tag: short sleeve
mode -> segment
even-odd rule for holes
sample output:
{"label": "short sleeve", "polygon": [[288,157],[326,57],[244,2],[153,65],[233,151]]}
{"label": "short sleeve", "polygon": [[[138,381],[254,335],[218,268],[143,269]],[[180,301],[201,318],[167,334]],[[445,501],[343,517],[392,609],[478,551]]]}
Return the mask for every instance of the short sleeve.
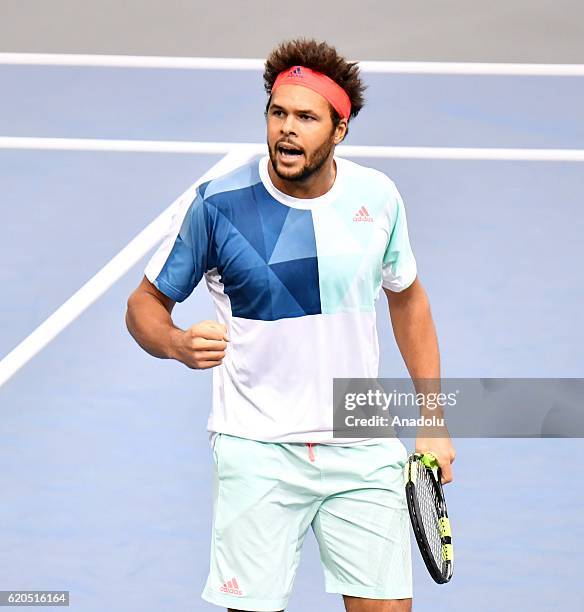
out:
{"label": "short sleeve", "polygon": [[182,302],[189,296],[200,281],[207,268],[210,243],[210,221],[206,212],[205,202],[198,188],[193,201],[191,189],[178,203],[168,231],[162,243],[149,262],[145,270],[145,276],[163,293],[177,302]]}
{"label": "short sleeve", "polygon": [[405,208],[401,195],[392,182],[393,190],[392,220],[390,222],[390,235],[383,258],[382,269],[382,286],[392,291],[397,292],[403,291],[413,283],[417,275],[417,266],[409,240]]}

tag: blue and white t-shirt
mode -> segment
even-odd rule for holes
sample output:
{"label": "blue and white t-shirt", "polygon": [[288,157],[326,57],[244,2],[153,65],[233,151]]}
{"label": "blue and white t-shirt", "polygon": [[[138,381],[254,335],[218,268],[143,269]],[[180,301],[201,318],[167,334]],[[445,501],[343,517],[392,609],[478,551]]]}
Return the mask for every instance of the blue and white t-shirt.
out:
{"label": "blue and white t-shirt", "polygon": [[398,293],[411,285],[416,276],[416,263],[409,242],[404,204],[396,186],[384,173],[335,156],[337,172],[334,184],[326,194],[312,199],[295,198],[276,189],[268,175],[268,156],[243,165],[228,174],[198,186],[195,198],[182,201],[164,242],[151,259],[144,274],[163,293],[179,303],[186,299],[203,277],[215,304],[217,320],[227,326],[229,341],[223,363],[213,369],[213,403],[207,430],[263,441],[358,444],[370,440],[333,438],[333,378],[369,378],[378,376],[379,353],[375,306],[382,286]]}

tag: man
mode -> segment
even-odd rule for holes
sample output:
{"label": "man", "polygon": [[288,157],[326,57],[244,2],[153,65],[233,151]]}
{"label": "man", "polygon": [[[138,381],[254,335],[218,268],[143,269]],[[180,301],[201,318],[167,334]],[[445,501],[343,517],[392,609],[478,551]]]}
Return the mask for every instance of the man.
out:
{"label": "man", "polygon": [[[216,479],[210,573],[202,598],[232,610],[279,611],[287,606],[305,534],[311,525],[319,545],[328,592],[341,593],[348,612],[406,611],[411,609],[411,568],[409,526],[402,474],[408,452],[398,438],[334,438],[332,428],[332,378],[372,378],[379,374],[375,303],[382,286],[386,294],[396,339],[412,378],[439,378],[439,353],[427,297],[417,277],[416,263],[410,247],[403,201],[393,182],[381,172],[333,156],[335,147],[346,137],[349,122],[362,108],[364,87],[356,64],[347,63],[329,44],[302,39],[281,44],[267,59],[264,79],[269,98],[266,109],[268,155],[200,186],[193,202],[184,202],[163,245],[148,264],[143,281],[128,301],[127,328],[141,346],[154,356],[175,359],[194,369],[213,368],[213,405],[208,424],[212,444]],[[186,299],[203,276],[214,301],[218,321],[201,321],[185,331],[174,326],[170,316],[175,302]],[[417,438],[416,449],[434,451],[448,482],[454,452],[446,431],[443,438]]]}

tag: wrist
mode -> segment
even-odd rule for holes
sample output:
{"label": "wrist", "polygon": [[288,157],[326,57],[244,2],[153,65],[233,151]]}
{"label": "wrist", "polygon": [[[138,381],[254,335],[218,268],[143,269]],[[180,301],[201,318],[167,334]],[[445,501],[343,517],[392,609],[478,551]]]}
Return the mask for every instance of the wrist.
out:
{"label": "wrist", "polygon": [[435,419],[440,420],[445,418],[444,410],[441,408],[428,408],[424,406],[420,407],[419,416],[426,418],[432,419],[433,416]]}
{"label": "wrist", "polygon": [[170,330],[169,341],[165,353],[165,358],[179,360],[180,350],[184,333],[182,329],[173,326]]}

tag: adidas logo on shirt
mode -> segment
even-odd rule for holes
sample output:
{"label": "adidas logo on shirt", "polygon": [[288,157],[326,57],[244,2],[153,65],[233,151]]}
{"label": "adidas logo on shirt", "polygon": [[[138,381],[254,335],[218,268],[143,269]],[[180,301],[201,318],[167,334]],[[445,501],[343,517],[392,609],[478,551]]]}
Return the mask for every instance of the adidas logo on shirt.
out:
{"label": "adidas logo on shirt", "polygon": [[222,585],[220,591],[233,595],[238,596],[242,596],[243,594],[239,587],[239,586],[235,577]]}
{"label": "adidas logo on shirt", "polygon": [[356,222],[373,222],[373,219],[369,214],[365,206],[361,206],[361,208],[356,212],[354,218],[353,216],[353,221]]}

